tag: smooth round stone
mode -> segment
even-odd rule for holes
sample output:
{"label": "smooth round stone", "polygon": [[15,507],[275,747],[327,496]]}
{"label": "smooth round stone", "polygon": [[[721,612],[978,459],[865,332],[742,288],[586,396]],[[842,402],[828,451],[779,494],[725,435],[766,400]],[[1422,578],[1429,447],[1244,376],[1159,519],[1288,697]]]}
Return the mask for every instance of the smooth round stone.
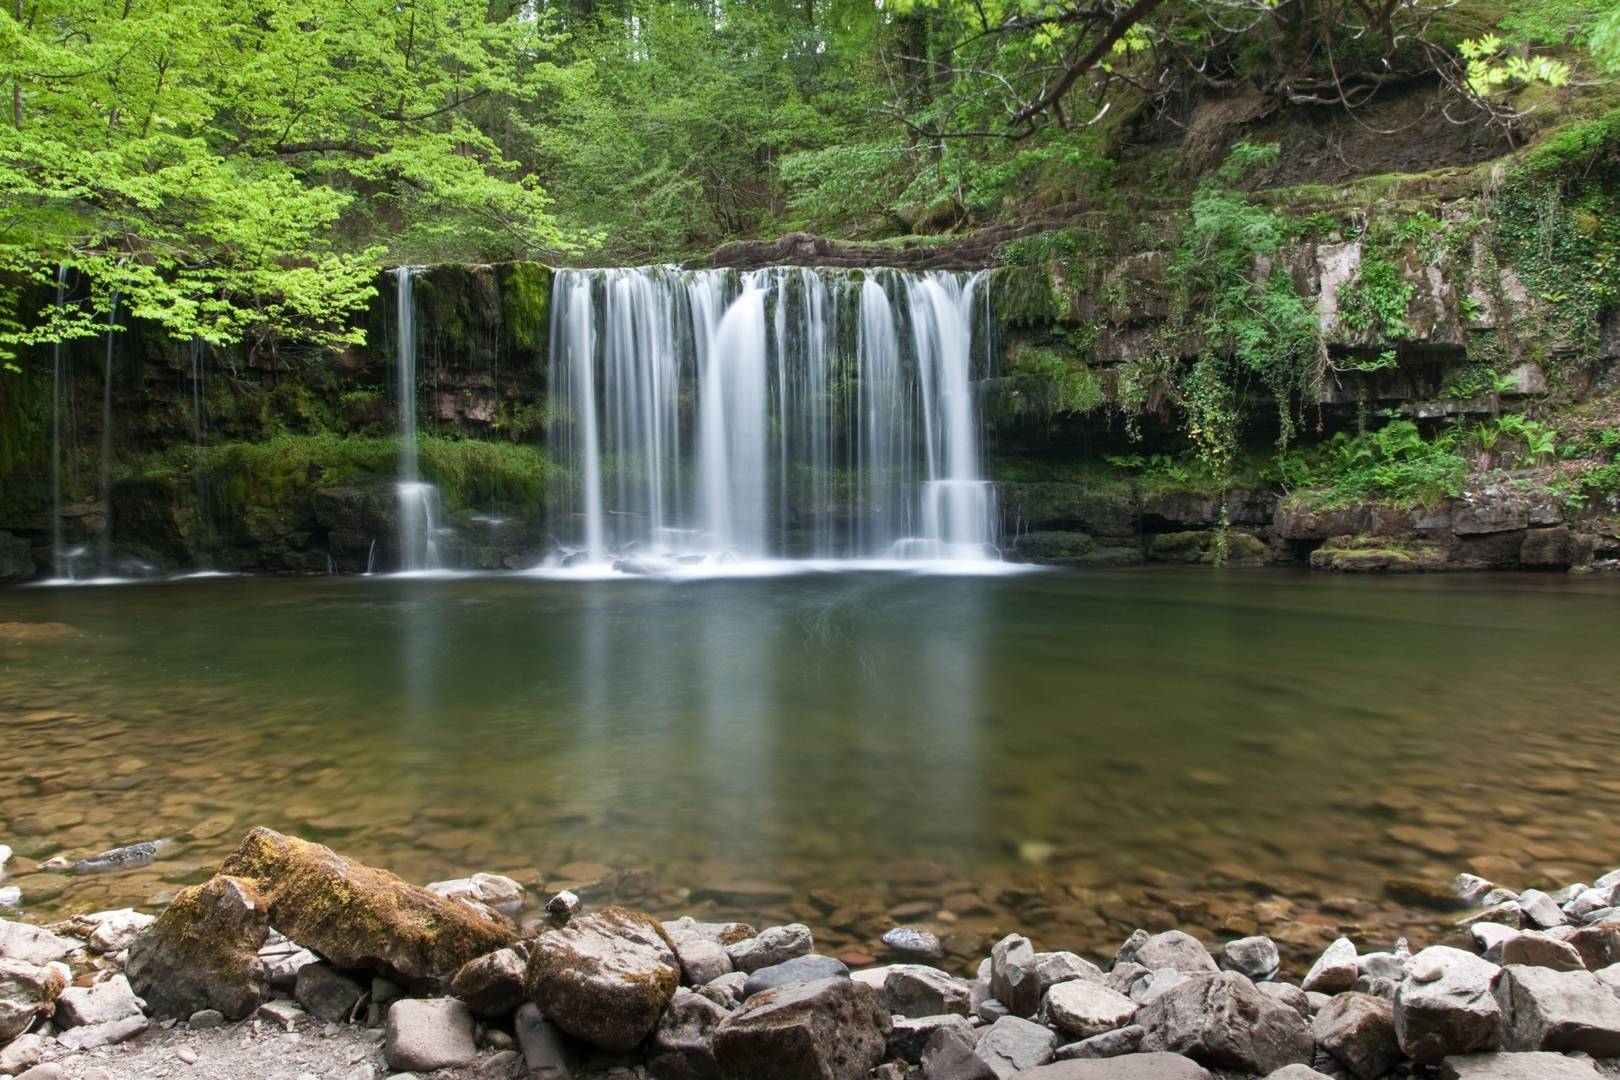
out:
{"label": "smooth round stone", "polygon": [[758,969],[749,975],[743,989],[743,995],[745,999],[763,991],[789,985],[829,978],[848,978],[849,970],[845,964],[836,958],[817,954],[810,954],[793,958],[778,964]]}
{"label": "smooth round stone", "polygon": [[924,930],[912,927],[901,926],[891,929],[882,936],[881,941],[889,950],[906,957],[933,960],[943,959],[945,951],[936,935]]}

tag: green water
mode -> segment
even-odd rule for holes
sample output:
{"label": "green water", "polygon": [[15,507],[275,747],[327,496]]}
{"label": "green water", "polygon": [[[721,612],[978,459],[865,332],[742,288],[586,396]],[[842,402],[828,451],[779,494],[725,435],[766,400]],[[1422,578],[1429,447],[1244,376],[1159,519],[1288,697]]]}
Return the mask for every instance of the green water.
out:
{"label": "green water", "polygon": [[538,891],[579,882],[669,913],[704,906],[762,918],[805,918],[831,945],[864,949],[885,924],[958,896],[940,931],[991,935],[1033,918],[1072,945],[1102,949],[1133,922],[1192,921],[1213,934],[1266,898],[1286,897],[1298,912],[1338,911],[1294,933],[1353,919],[1372,936],[1426,928],[1435,917],[1410,909],[1371,925],[1390,878],[1438,880],[1476,864],[1508,883],[1573,880],[1620,864],[1620,712],[1613,656],[1620,633],[1620,581],[1508,575],[1371,580],[1276,572],[1189,571],[968,577],[849,573],[693,581],[558,582],[511,576],[445,579],[229,579],[115,587],[14,589],[0,594],[0,837],[28,861],[159,836],[174,839],[152,868],[89,878],[23,873],[25,915],[41,919],[111,904],[154,905],[200,876],[254,823],[298,832],[421,881],[485,870],[511,872]]}

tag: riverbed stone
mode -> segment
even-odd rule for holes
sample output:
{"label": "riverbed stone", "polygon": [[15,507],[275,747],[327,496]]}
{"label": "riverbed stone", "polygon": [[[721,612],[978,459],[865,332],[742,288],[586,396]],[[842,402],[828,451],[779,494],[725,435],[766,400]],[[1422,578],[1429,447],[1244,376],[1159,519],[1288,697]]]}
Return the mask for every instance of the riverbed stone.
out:
{"label": "riverbed stone", "polygon": [[646,915],[613,906],[600,912],[574,918],[564,928],[545,933],[533,941],[526,974],[526,992],[546,1016],[568,1034],[605,1049],[628,1052],[652,1031],[679,983],[679,967],[674,951],[658,923]]}
{"label": "riverbed stone", "polygon": [[60,1033],[56,1040],[59,1046],[73,1053],[121,1043],[144,1033],[150,1026],[150,1022],[145,1015],[137,1014],[105,1023],[76,1027]]}
{"label": "riverbed stone", "polygon": [[907,926],[900,926],[883,933],[881,941],[888,949],[902,957],[914,960],[940,960],[945,957],[945,951],[936,935],[920,928]]}
{"label": "riverbed stone", "polygon": [[524,999],[527,962],[514,948],[504,948],[470,961],[461,968],[451,980],[450,992],[465,1002],[476,1016],[487,1019],[499,1019],[512,1014]]}
{"label": "riverbed stone", "polygon": [[1620,1057],[1620,1001],[1599,978],[1587,971],[1557,971],[1546,968],[1512,965],[1503,967],[1495,980],[1494,995],[1501,1008],[1505,1033],[1504,1048],[1510,1051],[1581,1051],[1596,1057]]}
{"label": "riverbed stone", "polygon": [[1025,1017],[1033,1015],[1040,1007],[1041,991],[1036,954],[1029,939],[1017,934],[1009,934],[996,943],[991,952],[990,991],[992,997],[1003,1004],[1014,1016]]}
{"label": "riverbed stone", "polygon": [[251,881],[266,900],[270,921],[285,935],[344,970],[374,971],[414,987],[439,987],[470,959],[512,944],[516,932],[507,920],[486,918],[479,911],[404,881],[391,873],[356,862],[327,848],[261,827],[252,830],[221,866],[221,873]]}
{"label": "riverbed stone", "polygon": [[1416,955],[1406,978],[1401,983],[1394,1002],[1396,1035],[1403,1054],[1421,1064],[1437,1064],[1447,1056],[1498,1049],[1501,1037],[1501,1008],[1492,992],[1492,984],[1499,970],[1498,966],[1465,951],[1447,946],[1430,946]]}
{"label": "riverbed stone", "polygon": [[390,1069],[397,1071],[426,1071],[466,1068],[477,1060],[478,1052],[474,1036],[474,1018],[465,1003],[451,997],[427,1000],[406,998],[395,1002],[389,1009],[385,1026],[384,1057]]}
{"label": "riverbed stone", "polygon": [[1060,983],[1077,979],[1101,982],[1105,981],[1105,975],[1094,963],[1072,952],[1064,951],[1036,952],[1035,961],[1040,993],[1043,997],[1051,987]]}
{"label": "riverbed stone", "polygon": [[313,963],[300,968],[295,980],[294,997],[308,1013],[328,1023],[346,1023],[352,1019],[366,990],[358,981],[333,969],[328,963]]}
{"label": "riverbed stone", "polygon": [[1331,943],[1310,968],[1301,984],[1301,988],[1306,991],[1333,994],[1351,989],[1360,973],[1356,947],[1348,938],[1340,937]]}
{"label": "riverbed stone", "polygon": [[530,1002],[525,1002],[516,1010],[513,1020],[514,1031],[531,1080],[572,1080],[572,1063],[567,1040],[557,1025],[543,1016],[537,1006]]}
{"label": "riverbed stone", "polygon": [[950,1014],[968,1017],[971,1013],[971,991],[968,985],[944,972],[928,966],[911,964],[897,964],[888,967],[882,985],[883,996],[892,1014],[908,1017],[921,1017]]}
{"label": "riverbed stone", "polygon": [[1580,952],[1571,944],[1540,931],[1519,931],[1503,928],[1505,932],[1498,935],[1487,932],[1486,936],[1493,939],[1483,952],[1484,958],[1499,965],[1520,965],[1545,967],[1560,971],[1583,970],[1585,964]]}
{"label": "riverbed stone", "polygon": [[1590,970],[1597,970],[1620,962],[1620,925],[1610,923],[1574,928],[1558,928],[1547,933],[1572,946],[1581,957],[1584,966]]}
{"label": "riverbed stone", "polygon": [[727,954],[736,970],[749,973],[813,952],[813,938],[808,927],[797,923],[765,929],[753,938],[743,940],[727,946]]}
{"label": "riverbed stone", "polygon": [[898,1058],[913,1064],[920,1064],[923,1053],[931,1039],[941,1030],[947,1028],[966,1033],[969,1040],[973,1039],[973,1026],[966,1017],[954,1013],[920,1017],[894,1016],[887,1044],[886,1056],[891,1059]]}
{"label": "riverbed stone", "polygon": [[1259,992],[1248,978],[1234,971],[1192,976],[1139,1010],[1136,1020],[1146,1031],[1143,1050],[1178,1052],[1212,1068],[1242,1069],[1263,1074],[1294,1062],[1309,1063],[1315,1049],[1310,1030],[1296,1010]]}
{"label": "riverbed stone", "polygon": [[1311,1025],[1311,1032],[1317,1043],[1354,1076],[1366,1080],[1381,1076],[1400,1059],[1400,1049],[1395,1034],[1393,1005],[1384,998],[1352,991],[1339,994],[1316,1015]]}
{"label": "riverbed stone", "polygon": [[1599,1074],[1590,1061],[1567,1057],[1561,1054],[1542,1052],[1508,1053],[1497,1052],[1445,1057],[1440,1068],[1440,1080],[1598,1080]]}
{"label": "riverbed stone", "polygon": [[58,935],[37,926],[12,920],[0,919],[0,959],[9,959],[40,966],[56,961],[64,961],[83,947],[82,943],[74,939]]}
{"label": "riverbed stone", "polygon": [[743,993],[748,976],[741,972],[730,972],[696,988],[696,991],[730,1011],[741,1005],[744,999]]}
{"label": "riverbed stone", "polygon": [[75,934],[82,931],[91,952],[102,954],[116,954],[129,946],[138,935],[155,921],[155,916],[126,908],[76,917],[69,923]]}
{"label": "riverbed stone", "polygon": [[1313,1013],[1310,997],[1306,992],[1290,983],[1270,981],[1256,984],[1256,988],[1264,994],[1296,1010],[1308,1023],[1312,1019]]}
{"label": "riverbed stone", "polygon": [[45,965],[38,965],[11,958],[0,958],[0,1046],[22,1034],[39,1018],[50,1016],[57,1000],[68,986],[72,976],[66,966],[56,962]]}
{"label": "riverbed stone", "polygon": [[1059,1060],[1106,1058],[1138,1052],[1146,1031],[1139,1025],[1131,1024],[1124,1027],[1109,1031],[1072,1043],[1059,1046],[1055,1052],[1055,1057]]}
{"label": "riverbed stone", "polygon": [[676,954],[685,981],[692,986],[701,986],[733,971],[733,964],[723,945],[702,935],[677,929],[679,921],[662,923]]}
{"label": "riverbed stone", "polygon": [[755,1080],[766,1075],[776,1080],[859,1080],[882,1060],[892,1022],[875,989],[846,978],[821,980],[767,991],[753,997],[714,1030],[713,1048],[722,1076],[730,1080]]}
{"label": "riverbed stone", "polygon": [[514,917],[521,910],[527,892],[518,881],[503,875],[480,872],[467,877],[431,883],[425,887],[428,891],[452,900],[463,901],[476,909],[483,908],[492,909],[508,917]]}
{"label": "riverbed stone", "polygon": [[763,991],[795,983],[810,982],[825,978],[849,977],[849,971],[846,965],[836,958],[812,953],[759,969],[748,975],[744,984],[743,995],[745,999]]}
{"label": "riverbed stone", "polygon": [[1084,1039],[1126,1026],[1136,1014],[1138,1007],[1130,998],[1116,992],[1098,982],[1071,980],[1054,985],[1046,994],[1040,1012],[1047,1023],[1074,1038]]}
{"label": "riverbed stone", "polygon": [[713,1080],[721,1074],[713,1050],[713,1033],[728,1014],[727,1010],[700,994],[683,987],[676,990],[657,1025],[647,1055],[648,1070],[661,1080]]}
{"label": "riverbed stone", "polygon": [[56,1001],[54,1021],[61,1029],[114,1022],[142,1013],[141,1006],[124,974],[120,973],[87,986],[72,986],[63,991]]}
{"label": "riverbed stone", "polygon": [[1559,906],[1550,895],[1538,889],[1528,889],[1520,894],[1517,901],[1526,919],[1532,926],[1543,929],[1548,929],[1566,924],[1568,920]]}
{"label": "riverbed stone", "polygon": [[0,1037],[0,1074],[20,1074],[43,1060],[50,1045],[46,1038],[37,1034],[28,1033],[20,1035],[8,1042]]}
{"label": "riverbed stone", "polygon": [[1052,1061],[1058,1041],[1056,1035],[1043,1025],[1014,1016],[1008,1016],[997,1021],[979,1033],[975,1050],[978,1057],[987,1064],[996,1078],[1006,1078],[1016,1073]]}
{"label": "riverbed stone", "polygon": [[267,904],[250,881],[227,875],[217,875],[206,883],[183,890],[130,946],[126,972],[134,991],[143,998],[154,1015],[181,1019],[203,1009],[215,1009],[235,1020],[253,1014],[266,993],[258,951],[269,931]]}
{"label": "riverbed stone", "polygon": [[1056,1062],[1013,1074],[1011,1080],[1211,1080],[1211,1074],[1201,1066],[1185,1057],[1171,1053],[1154,1052],[1102,1059],[1078,1059]]}
{"label": "riverbed stone", "polygon": [[1138,940],[1133,936],[1134,945],[1129,941],[1115,961],[1132,961],[1153,970],[1169,969],[1190,975],[1219,971],[1218,965],[1202,942],[1183,931],[1169,930],[1157,934],[1147,935]]}
{"label": "riverbed stone", "polygon": [[1280,955],[1276,943],[1266,936],[1251,936],[1227,942],[1223,948],[1220,965],[1223,969],[1236,971],[1257,982],[1268,980],[1276,974],[1280,966]]}

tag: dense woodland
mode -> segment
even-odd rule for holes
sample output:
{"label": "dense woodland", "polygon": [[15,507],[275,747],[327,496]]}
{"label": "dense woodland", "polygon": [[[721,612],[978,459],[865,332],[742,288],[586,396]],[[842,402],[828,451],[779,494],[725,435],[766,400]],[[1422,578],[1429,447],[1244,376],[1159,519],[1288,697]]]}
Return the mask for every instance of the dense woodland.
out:
{"label": "dense woodland", "polygon": [[[1611,0],[734,0],[713,2],[466,0],[14,0],[0,16],[0,76],[6,87],[0,150],[2,345],[14,364],[19,346],[98,332],[118,292],[130,314],[212,343],[341,337],[381,263],[522,259],[607,263],[680,260],[730,240],[807,229],[852,239],[947,234],[1127,199],[1184,195],[1222,159],[1223,125],[1194,117],[1195,103],[1218,95],[1236,123],[1278,111],[1352,116],[1415,86],[1426,88],[1420,112],[1366,125],[1400,138],[1464,128],[1513,145],[1598,84],[1620,59],[1620,11]],[[62,266],[95,282],[92,301],[45,311],[22,297],[31,283],[47,292]]]}

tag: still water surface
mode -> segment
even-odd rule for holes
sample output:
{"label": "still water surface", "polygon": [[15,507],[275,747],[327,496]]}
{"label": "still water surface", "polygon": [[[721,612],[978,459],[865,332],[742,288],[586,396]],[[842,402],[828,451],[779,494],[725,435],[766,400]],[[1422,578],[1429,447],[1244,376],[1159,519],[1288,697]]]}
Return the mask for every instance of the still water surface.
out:
{"label": "still water surface", "polygon": [[1307,940],[1355,923],[1370,937],[1422,930],[1431,916],[1407,909],[1372,927],[1391,879],[1443,880],[1472,864],[1511,884],[1581,878],[1620,864],[1619,581],[1507,575],[1370,580],[1277,572],[1143,572],[974,577],[849,573],[696,581],[548,581],[516,576],[433,579],[230,579],[101,588],[32,588],[0,592],[0,837],[29,861],[160,836],[174,840],[152,868],[87,878],[22,873],[26,916],[40,919],[116,904],[153,905],[200,876],[254,823],[297,832],[421,881],[485,870],[511,872],[539,890],[580,883],[672,913],[700,906],[764,919],[802,917],[832,946],[861,950],[898,917],[970,938],[1037,921],[1065,946],[1107,951],[1133,923],[1176,922],[1230,935],[1276,913],[1253,905],[1282,896],[1291,914],[1272,929]]}

